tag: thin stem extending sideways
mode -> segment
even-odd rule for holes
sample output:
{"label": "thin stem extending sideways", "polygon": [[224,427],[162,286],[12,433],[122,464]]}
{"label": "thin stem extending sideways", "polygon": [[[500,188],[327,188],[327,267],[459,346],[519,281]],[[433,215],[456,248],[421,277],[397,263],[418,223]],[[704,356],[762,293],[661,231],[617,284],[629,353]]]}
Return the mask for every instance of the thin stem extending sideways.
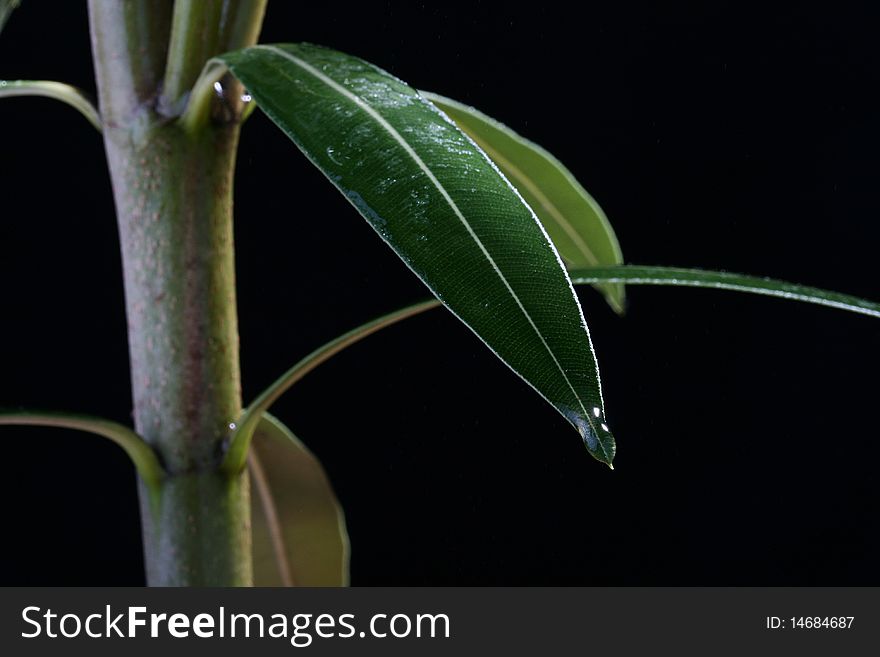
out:
{"label": "thin stem extending sideways", "polygon": [[[570,274],[573,284],[588,284],[616,282],[632,285],[656,285],[698,287],[746,292],[821,305],[880,318],[880,304],[850,295],[771,279],[716,271],[646,266],[613,266],[571,270]],[[222,468],[230,472],[238,472],[245,464],[252,435],[262,415],[287,390],[315,368],[346,348],[381,329],[441,305],[437,299],[421,302],[375,319],[339,337],[308,355],[292,367],[271,385],[249,406],[231,437]]]}
{"label": "thin stem extending sideways", "polygon": [[0,412],[0,425],[39,426],[57,427],[82,431],[100,435],[111,440],[122,448],[130,458],[140,476],[154,497],[158,496],[165,473],[153,449],[133,430],[121,424],[101,418],[82,415],[45,412],[22,412]]}
{"label": "thin stem extending sideways", "polygon": [[77,88],[67,84],[53,81],[37,80],[0,80],[0,98],[7,97],[46,97],[64,102],[78,111],[101,133],[103,127],[99,112],[85,93]]}
{"label": "thin stem extending sideways", "polygon": [[271,385],[247,408],[233,433],[221,468],[229,472],[238,472],[245,466],[249,447],[254,432],[263,414],[284,392],[314,369],[341,351],[371,334],[402,320],[438,306],[439,302],[432,299],[399,310],[371,321],[337,338],[314,351],[294,365]]}
{"label": "thin stem extending sideways", "polygon": [[569,272],[573,284],[620,283],[631,285],[654,285],[696,287],[744,292],[810,303],[880,318],[880,304],[855,296],[768,278],[751,276],[728,272],[666,267],[629,265],[625,266],[595,267],[574,269]]}

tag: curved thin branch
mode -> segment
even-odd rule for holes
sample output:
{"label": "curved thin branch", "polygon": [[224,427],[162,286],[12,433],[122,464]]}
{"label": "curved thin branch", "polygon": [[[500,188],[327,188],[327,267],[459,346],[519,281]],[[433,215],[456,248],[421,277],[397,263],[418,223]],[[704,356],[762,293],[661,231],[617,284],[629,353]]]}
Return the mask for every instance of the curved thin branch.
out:
{"label": "curved thin branch", "polygon": [[599,282],[622,283],[629,285],[655,285],[697,287],[745,292],[810,303],[880,318],[880,304],[855,296],[768,278],[749,276],[735,273],[693,269],[647,266],[612,266],[573,269],[569,273],[574,284],[591,284]]}
{"label": "curved thin branch", "polygon": [[0,412],[0,425],[45,426],[78,430],[100,435],[113,441],[123,449],[134,464],[137,471],[150,491],[152,497],[157,500],[164,471],[153,449],[137,434],[126,426],[102,418],[80,415],[46,412]]}
{"label": "curved thin branch", "polygon": [[[612,266],[578,269],[569,271],[573,284],[590,284],[610,282],[632,285],[659,285],[697,287],[738,291],[771,296],[821,305],[880,318],[880,304],[850,295],[766,278],[754,277],[731,273],[694,269],[641,266]],[[241,423],[231,436],[229,447],[222,468],[236,473],[244,467],[252,435],[263,413],[287,390],[315,368],[349,346],[386,327],[440,305],[439,301],[432,299],[390,313],[352,330],[309,354],[286,372],[263,392],[249,407],[242,417]]]}
{"label": "curved thin branch", "polygon": [[349,346],[374,333],[401,320],[418,314],[439,305],[438,301],[432,299],[399,310],[369,322],[341,336],[319,348],[298,362],[265,390],[248,408],[242,417],[238,427],[234,430],[222,467],[225,471],[238,472],[244,467],[252,436],[264,412],[289,388],[318,366]]}
{"label": "curved thin branch", "polygon": [[62,101],[78,111],[100,132],[102,131],[102,122],[99,112],[84,92],[70,85],[53,81],[35,80],[18,80],[12,81],[0,80],[0,98],[22,96],[39,96],[51,98]]}
{"label": "curved thin branch", "polygon": [[[190,93],[188,102],[179,120],[184,129],[190,132],[195,132],[198,127],[207,121],[211,111],[211,106],[221,80],[228,72],[226,66],[217,59],[211,59],[204,66]],[[220,93],[224,92],[220,86]]]}

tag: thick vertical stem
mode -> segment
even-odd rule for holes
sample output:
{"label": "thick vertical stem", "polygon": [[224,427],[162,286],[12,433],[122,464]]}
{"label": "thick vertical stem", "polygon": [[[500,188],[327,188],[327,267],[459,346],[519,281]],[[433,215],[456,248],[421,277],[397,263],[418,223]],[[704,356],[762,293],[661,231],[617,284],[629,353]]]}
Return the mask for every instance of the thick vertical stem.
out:
{"label": "thick vertical stem", "polygon": [[132,125],[147,110],[157,94],[164,69],[171,22],[172,0],[89,0],[89,10],[91,41],[101,108],[104,124],[111,126]]}
{"label": "thick vertical stem", "polygon": [[141,483],[141,509],[143,524],[144,553],[148,585],[153,586],[251,586],[253,581],[250,530],[249,483],[245,476],[229,476],[214,472],[197,472],[176,475],[166,480],[158,508],[152,508]]}
{"label": "thick vertical stem", "polygon": [[193,136],[172,125],[158,125],[136,139],[129,130],[106,134],[107,153],[113,181],[123,257],[136,430],[158,449],[168,473],[158,510],[142,505],[148,582],[165,585],[241,585],[250,583],[249,502],[246,475],[225,476],[216,472],[229,424],[239,416],[241,407],[232,229],[232,177],[238,130],[235,125],[206,126]]}
{"label": "thick vertical stem", "polygon": [[156,127],[140,143],[107,135],[107,151],[114,188],[123,257],[136,428],[158,450],[171,474],[213,468],[219,461],[222,442],[241,411],[231,205],[232,168],[238,129],[233,126],[207,127],[193,137],[172,125]]}
{"label": "thick vertical stem", "polygon": [[216,471],[230,424],[239,417],[241,405],[232,226],[232,177],[238,129],[234,124],[208,125],[192,135],[171,124],[153,126],[147,132],[111,131],[104,134],[117,209],[124,270],[135,423],[138,432],[157,449],[168,472],[159,511],[152,513],[143,505],[148,578],[151,584],[249,584],[249,506],[246,475],[221,475]]}
{"label": "thick vertical stem", "polygon": [[152,585],[247,585],[251,583],[249,485],[246,471],[229,475],[218,470],[230,424],[240,416],[241,404],[232,222],[232,181],[239,130],[237,104],[220,104],[204,122],[184,128],[160,106],[159,95],[171,25],[169,0],[90,0],[90,14],[93,48],[107,155],[114,192],[123,260],[135,423],[136,429],[157,451],[167,472],[159,504],[151,506],[142,488],[141,501],[148,583]]}

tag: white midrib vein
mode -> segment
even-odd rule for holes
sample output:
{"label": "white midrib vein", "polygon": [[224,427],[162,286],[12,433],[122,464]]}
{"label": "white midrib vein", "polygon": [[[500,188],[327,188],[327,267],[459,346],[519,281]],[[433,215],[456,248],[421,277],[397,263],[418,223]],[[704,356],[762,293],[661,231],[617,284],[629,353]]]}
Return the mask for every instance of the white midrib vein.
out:
{"label": "white midrib vein", "polygon": [[593,425],[592,419],[584,404],[558,360],[516,293],[457,205],[443,186],[412,147],[393,126],[372,107],[359,97],[319,70],[294,55],[274,46],[255,46],[258,48],[268,50],[284,58],[298,66],[358,106],[379,124],[404,150],[419,167],[436,188],[465,228],[501,280],[545,348],[577,401],[595,436],[598,444],[604,453],[604,446],[598,433]]}

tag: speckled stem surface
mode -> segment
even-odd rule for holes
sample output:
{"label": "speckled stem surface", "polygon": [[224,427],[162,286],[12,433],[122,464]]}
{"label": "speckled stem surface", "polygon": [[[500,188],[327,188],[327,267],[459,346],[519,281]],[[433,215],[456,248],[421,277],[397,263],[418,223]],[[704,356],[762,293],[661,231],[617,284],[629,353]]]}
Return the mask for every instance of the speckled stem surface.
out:
{"label": "speckled stem surface", "polygon": [[232,177],[238,130],[234,125],[210,126],[192,136],[171,125],[157,126],[139,140],[128,131],[105,136],[116,204],[124,269],[135,428],[157,450],[169,475],[164,486],[160,511],[152,514],[143,506],[148,578],[150,584],[247,584],[249,574],[240,564],[249,562],[249,525],[246,475],[220,475],[216,472],[231,422],[240,417],[241,403],[232,224]]}
{"label": "speckled stem surface", "polygon": [[232,182],[239,131],[238,112],[219,113],[200,125],[184,130],[177,120],[161,113],[158,102],[169,19],[143,1],[92,0],[90,7],[91,32],[107,156],[116,206],[124,274],[135,429],[155,448],[166,471],[159,503],[151,506],[142,487],[141,508],[148,584],[154,585],[193,586],[210,585],[234,586],[251,584],[249,493],[247,474],[220,474],[218,468],[230,424],[240,416],[241,402],[232,219]]}
{"label": "speckled stem surface", "polygon": [[113,181],[123,259],[136,430],[160,452],[166,469],[173,474],[213,468],[218,463],[223,442],[241,411],[232,224],[232,167],[238,129],[231,127],[205,129],[193,137],[169,126],[157,128],[142,142],[107,137],[107,154]]}

